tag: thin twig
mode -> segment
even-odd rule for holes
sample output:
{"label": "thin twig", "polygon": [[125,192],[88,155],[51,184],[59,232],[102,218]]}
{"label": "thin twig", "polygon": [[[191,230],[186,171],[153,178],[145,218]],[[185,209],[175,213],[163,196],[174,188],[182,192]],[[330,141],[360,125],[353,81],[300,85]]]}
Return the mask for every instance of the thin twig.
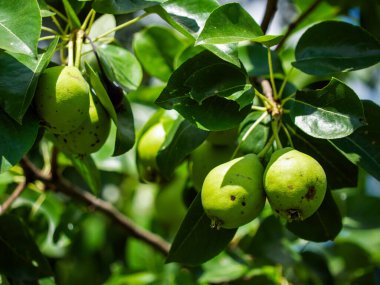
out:
{"label": "thin twig", "polygon": [[289,25],[287,30],[284,36],[279,43],[276,48],[277,51],[282,48],[283,45],[287,39],[298,25],[313,12],[322,1],[323,0],[315,0],[309,7],[308,9],[307,9],[301,14],[290,24]]}
{"label": "thin twig", "polygon": [[261,28],[264,33],[265,34],[275,14],[277,10],[277,6],[278,0],[268,0],[267,3],[265,13],[261,24]]}
{"label": "thin twig", "polygon": [[20,182],[12,193],[2,205],[0,205],[0,215],[1,215],[7,211],[7,210],[13,203],[22,193],[26,188],[27,184],[26,180]]}
{"label": "thin twig", "polygon": [[111,204],[94,196],[90,193],[72,184],[67,180],[61,177],[55,180],[52,179],[50,175],[45,175],[38,169],[26,158],[24,158],[21,163],[22,167],[28,171],[34,178],[34,179],[42,181],[48,188],[62,193],[98,210],[112,219],[112,220],[123,228],[134,237],[150,245],[166,256],[169,252],[170,244],[168,243],[159,236],[138,226],[131,220],[124,215]]}

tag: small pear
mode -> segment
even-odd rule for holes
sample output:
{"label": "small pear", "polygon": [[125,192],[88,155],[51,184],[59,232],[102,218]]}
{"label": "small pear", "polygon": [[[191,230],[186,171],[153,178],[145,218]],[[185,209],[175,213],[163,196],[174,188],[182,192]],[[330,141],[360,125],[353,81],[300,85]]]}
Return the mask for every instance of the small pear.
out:
{"label": "small pear", "polygon": [[326,192],[327,185],[325,172],[321,165],[313,158],[306,154],[291,148],[284,148],[273,153],[264,173],[264,186],[268,200],[272,208],[278,215],[283,217],[289,221],[294,221],[303,220],[309,217],[316,212],[322,203]]}
{"label": "small pear", "polygon": [[262,178],[264,169],[256,154],[248,154],[244,156],[237,158],[213,168],[206,177],[203,184],[201,195],[202,204],[206,214],[211,220],[211,227],[230,229],[237,228],[251,221],[257,217],[264,207],[266,198],[262,182]]}
{"label": "small pear", "polygon": [[47,68],[41,75],[38,82],[34,99],[36,110],[44,125],[52,134],[64,134],[77,129],[87,116],[90,103],[90,97],[89,95],[90,89],[88,84],[77,67],[70,66],[58,66]]}

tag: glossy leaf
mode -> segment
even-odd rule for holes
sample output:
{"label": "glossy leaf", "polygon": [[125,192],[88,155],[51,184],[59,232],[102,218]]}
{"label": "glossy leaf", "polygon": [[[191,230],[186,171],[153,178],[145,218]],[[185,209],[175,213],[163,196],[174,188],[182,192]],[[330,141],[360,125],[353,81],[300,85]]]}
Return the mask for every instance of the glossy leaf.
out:
{"label": "glossy leaf", "polygon": [[161,173],[166,179],[170,179],[175,169],[184,161],[186,157],[206,139],[209,132],[201,130],[186,120],[179,119],[173,126],[167,136],[156,158],[158,167]]}
{"label": "glossy leaf", "polygon": [[193,35],[198,35],[203,28],[207,19],[213,10],[217,8],[219,5],[218,1],[214,0],[205,0],[201,1],[195,0],[170,0],[161,5],[162,11],[159,6],[151,10],[157,13],[165,20],[172,25],[178,30],[185,33]]}
{"label": "glossy leaf", "polygon": [[167,81],[174,69],[174,61],[176,57],[184,48],[185,44],[173,30],[160,26],[151,26],[135,34],[133,40],[133,46],[136,56],[149,74],[158,78],[163,81]]}
{"label": "glossy leaf", "polygon": [[197,39],[197,44],[206,43],[216,44],[236,42],[253,39],[257,37],[263,36],[263,32],[260,27],[247,11],[238,3],[229,3],[215,9],[208,17],[203,29]]}
{"label": "glossy leaf", "polygon": [[[269,76],[268,53],[268,49],[259,44],[253,44],[249,45],[240,46],[238,50],[239,58],[241,61],[249,76],[257,77],[262,76]],[[274,74],[283,74],[283,70],[281,61],[277,53],[271,50],[272,66]]]}
{"label": "glossy leaf", "polygon": [[53,274],[49,264],[38,248],[28,230],[23,223],[18,217],[11,215],[2,215],[0,218],[0,271],[8,277],[14,280],[27,281],[34,281],[42,277],[52,276]]}
{"label": "glossy leaf", "polygon": [[281,38],[281,36],[264,35],[260,27],[247,11],[238,3],[229,3],[215,9],[208,18],[202,31],[198,37],[196,43],[199,44],[221,44],[236,43],[242,41],[255,41],[270,45],[269,46],[277,44]]}
{"label": "glossy leaf", "polygon": [[366,120],[368,124],[358,129],[351,135],[341,139],[329,140],[329,142],[333,145],[348,159],[353,163],[363,168],[367,172],[379,180],[380,180],[380,130],[378,125],[380,121],[380,107],[373,102],[365,100],[363,103]]}
{"label": "glossy leaf", "polygon": [[13,54],[5,52],[0,52],[0,105],[6,113],[16,121],[21,124],[24,115],[31,103],[35,92],[39,75],[48,65],[53,55],[58,41],[57,37],[49,46],[45,53],[41,54],[37,59],[21,54]]}
{"label": "glossy leaf", "polygon": [[28,112],[25,116],[25,119],[23,125],[19,125],[0,109],[0,131],[1,135],[0,146],[0,173],[1,173],[7,170],[12,166],[18,163],[21,159],[30,149],[34,143],[37,137],[39,125],[38,120],[34,114]]}
{"label": "glossy leaf", "polygon": [[312,156],[321,164],[325,171],[328,184],[331,189],[337,189],[347,187],[357,187],[357,178],[358,174],[357,167],[348,160],[327,141],[328,140],[314,138],[305,134],[300,131],[297,132],[288,125],[288,128],[292,135],[293,144],[296,149]]}
{"label": "glossy leaf", "polygon": [[249,107],[241,109],[239,103],[224,97],[228,97],[235,94],[239,91],[246,91],[246,81],[245,74],[235,66],[225,62],[211,53],[206,51],[199,54],[184,63],[172,74],[166,87],[155,102],[160,106],[167,109],[175,109],[184,117],[201,128],[209,130],[220,130],[231,129],[241,122],[248,112]]}
{"label": "glossy leaf", "polygon": [[239,68],[241,65],[238,58],[238,50],[237,52],[238,45],[234,43],[229,43],[231,44],[204,44],[201,46],[213,53],[220,58],[227,62],[231,63]]}
{"label": "glossy leaf", "polygon": [[112,45],[103,45],[99,46],[97,50],[103,67],[106,74],[109,79],[118,83],[125,91],[136,90],[140,84],[142,80],[142,70],[140,65],[134,55],[127,50],[121,47]]}
{"label": "glossy leaf", "polygon": [[[177,30],[191,38],[195,39],[199,35],[203,28],[207,19],[213,10],[217,8],[220,4],[215,0],[205,0],[201,1],[195,0],[169,0],[160,6],[156,6],[148,9],[148,10],[157,14],[171,25]],[[237,44],[203,44],[202,46],[221,58],[239,67],[240,65],[237,55]]]}
{"label": "glossy leaf", "polygon": [[42,23],[39,6],[37,0],[31,0],[27,1],[23,0],[16,0],[12,1],[4,0],[0,0],[0,48],[10,52],[23,54],[36,57],[37,53],[38,40],[41,32],[41,23]]}
{"label": "glossy leaf", "polygon": [[342,82],[335,78],[333,78],[328,85],[321,89],[315,90],[305,90],[296,92],[296,98],[291,111],[291,117],[295,124],[302,130],[309,135],[317,138],[332,139],[341,138],[350,135],[356,129],[366,124],[363,112],[363,108],[360,100],[354,91]]}
{"label": "glossy leaf", "polygon": [[296,221],[290,222],[286,224],[287,229],[293,233],[300,238],[311,241],[322,242],[330,240],[334,240],[342,228],[342,218],[338,208],[329,190],[327,190],[324,200],[322,204],[318,210],[310,217],[302,221]]}
{"label": "glossy leaf", "polygon": [[89,187],[93,193],[97,195],[100,193],[101,187],[100,173],[94,161],[90,155],[77,157],[75,156],[70,155],[71,160],[75,168],[80,174]]}
{"label": "glossy leaf", "polygon": [[165,0],[138,0],[140,1],[130,0],[119,1],[117,0],[94,0],[93,5],[93,9],[99,13],[118,14],[126,14],[135,12],[162,3],[167,1]]}
{"label": "glossy leaf", "polygon": [[365,30],[360,27],[347,23],[335,21],[326,21],[315,25],[308,29],[301,37],[296,47],[295,54],[297,60],[291,64],[306,73],[316,75],[327,75],[339,72],[356,70],[372,66],[380,61],[380,42]]}
{"label": "glossy leaf", "polygon": [[221,252],[229,243],[235,234],[236,230],[234,229],[222,229],[218,230],[210,228],[211,221],[205,213],[202,207],[200,194],[198,194],[189,209],[187,214],[182,223],[173,242],[168,256],[166,262],[176,262],[188,265],[198,265],[212,258]]}

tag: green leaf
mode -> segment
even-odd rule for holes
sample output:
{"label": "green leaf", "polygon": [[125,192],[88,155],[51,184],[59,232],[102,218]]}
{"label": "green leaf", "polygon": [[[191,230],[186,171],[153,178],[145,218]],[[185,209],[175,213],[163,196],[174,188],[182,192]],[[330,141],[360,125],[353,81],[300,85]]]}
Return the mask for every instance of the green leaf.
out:
{"label": "green leaf", "polygon": [[69,0],[62,0],[64,7],[65,11],[72,29],[79,29],[81,26],[81,24],[76,12],[71,5]]}
{"label": "green leaf", "polygon": [[363,103],[366,120],[368,124],[358,129],[351,135],[341,139],[329,140],[329,142],[333,145],[348,159],[353,163],[363,168],[367,172],[380,181],[380,132],[378,124],[380,121],[380,107],[371,101],[364,100]]}
{"label": "green leaf", "polygon": [[254,153],[258,154],[264,147],[266,143],[269,138],[270,130],[270,126],[267,124],[271,121],[269,116],[263,122],[256,126],[253,132],[250,133],[243,143],[242,139],[251,126],[263,113],[259,111],[253,112],[248,115],[240,125],[239,129],[239,133],[238,142],[240,145],[240,150],[244,153]]}
{"label": "green leaf", "polygon": [[315,25],[308,29],[301,37],[297,44],[295,52],[296,60],[292,65],[306,73],[316,75],[327,75],[339,72],[356,70],[372,66],[380,61],[380,42],[365,30],[360,27],[352,25],[347,23],[334,21],[326,21]]}
{"label": "green leaf", "polygon": [[24,115],[31,103],[35,92],[39,75],[48,65],[54,53],[58,41],[58,37],[51,42],[47,50],[36,59],[22,54],[12,54],[5,52],[0,52],[0,105],[6,113],[16,121],[21,124]]}
{"label": "green leaf", "polygon": [[347,197],[345,204],[346,211],[345,216],[349,218],[350,220],[348,227],[352,228],[361,229],[371,229],[369,228],[378,229],[380,226],[380,209],[378,206],[380,203],[380,198],[361,195],[351,195]]}
{"label": "green leaf", "polygon": [[170,179],[174,171],[194,149],[198,147],[208,136],[208,132],[203,130],[199,129],[192,124],[186,120],[179,118],[170,130],[156,158],[158,167],[161,175],[165,177],[166,179]]}
{"label": "green leaf", "polygon": [[287,125],[292,134],[292,138],[295,149],[303,152],[313,157],[321,164],[325,171],[328,184],[331,189],[337,189],[347,187],[357,187],[357,182],[358,172],[357,167],[348,160],[327,141],[328,140],[314,138],[305,134],[300,131],[297,132]]}
{"label": "green leaf", "polygon": [[161,16],[161,17],[175,28],[181,32],[190,35],[198,35],[203,28],[207,19],[213,10],[217,8],[219,5],[218,1],[214,0],[204,0],[200,1],[196,0],[170,0],[159,6],[150,9],[155,12]]}
{"label": "green leaf", "polygon": [[51,12],[49,9],[47,4],[45,0],[38,0],[38,2],[42,18],[43,17],[49,17],[53,15],[55,15],[55,13]]}
{"label": "green leaf", "polygon": [[132,109],[130,104],[126,97],[123,97],[123,100],[117,111],[117,130],[116,135],[115,148],[112,156],[117,156],[122,154],[130,150],[134,146],[135,140],[135,136],[134,119]]}
{"label": "green leaf", "polygon": [[[160,6],[156,6],[148,9],[148,11],[156,13],[176,29],[185,35],[193,39],[195,39],[201,32],[205,24],[207,19],[213,10],[220,6],[216,0],[202,0],[201,2],[197,0],[169,0]],[[241,66],[237,56],[237,44],[203,44],[202,46],[221,58],[237,66]]]}
{"label": "green leaf", "polygon": [[149,74],[158,78],[163,81],[167,81],[174,69],[174,61],[177,56],[184,48],[185,44],[173,30],[165,27],[157,26],[151,26],[135,34],[133,40],[133,48],[137,57],[145,69]]}
{"label": "green leaf", "polygon": [[100,173],[94,161],[90,155],[82,156],[78,157],[78,156],[69,155],[70,158],[75,168],[80,174],[89,187],[93,193],[97,195],[100,193],[101,187]]}
{"label": "green leaf", "polygon": [[217,56],[225,61],[230,63],[238,67],[241,67],[240,62],[238,58],[238,53],[237,49],[239,45],[233,43],[229,44],[204,44],[201,46],[213,53]]}
{"label": "green leaf", "polygon": [[342,228],[342,218],[338,208],[331,194],[330,190],[327,190],[324,200],[322,204],[318,210],[310,217],[302,221],[298,221],[288,222],[286,225],[287,229],[293,233],[300,238],[311,241],[322,242],[330,240],[334,240],[337,235],[338,235]]}
{"label": "green leaf", "polygon": [[174,240],[167,258],[166,262],[176,262],[188,265],[199,265],[219,254],[228,244],[232,239],[237,229],[223,229],[217,230],[210,227],[211,222],[203,210],[201,202],[201,196],[199,193],[192,203],[185,218],[180,227]]}
{"label": "green leaf", "polygon": [[330,139],[342,138],[351,134],[358,128],[365,125],[365,121],[362,104],[360,100],[354,91],[342,82],[335,78],[332,78],[328,85],[321,89],[315,90],[310,90],[298,91],[296,94],[296,99],[291,110],[291,117],[295,124],[302,130],[309,135],[317,138]]}
{"label": "green leaf", "polygon": [[247,11],[238,3],[229,3],[215,9],[208,18],[202,31],[197,38],[196,44],[222,44],[235,43],[246,40],[260,42],[270,46],[278,43],[282,36],[278,36],[264,35],[260,27]]}
{"label": "green leaf", "polygon": [[[240,46],[238,50],[239,58],[247,72],[250,77],[269,76],[270,72],[269,73],[268,56],[268,49],[259,44],[253,44],[249,45]],[[281,61],[277,53],[271,50],[272,66],[274,74],[284,74]]]}
{"label": "green leaf", "polygon": [[30,149],[34,143],[37,137],[39,125],[38,122],[38,118],[33,114],[29,112],[25,115],[25,117],[23,125],[19,125],[0,109],[0,131],[1,135],[0,146],[0,173],[1,173],[7,170],[12,166],[18,163],[21,159]]}
{"label": "green leaf", "polygon": [[140,1],[132,0],[126,0],[122,1],[114,0],[94,0],[93,5],[93,9],[99,13],[118,14],[124,14],[131,13],[142,10],[146,8],[166,2],[168,0],[138,0]]}
{"label": "green leaf", "polygon": [[291,250],[290,246],[286,244],[286,237],[284,228],[279,219],[272,215],[263,220],[260,225],[256,233],[249,244],[246,252],[253,255],[257,258],[263,258],[271,261],[275,263],[278,263],[289,266],[293,265],[298,257],[295,252]]}
{"label": "green leaf", "polygon": [[98,53],[103,67],[106,74],[109,79],[118,83],[125,91],[136,90],[140,84],[143,76],[141,67],[134,55],[124,48],[112,45],[102,45],[97,48]]}
{"label": "green leaf", "polygon": [[117,117],[115,109],[109,96],[105,88],[104,87],[102,82],[98,75],[90,65],[86,62],[85,65],[86,70],[87,74],[89,77],[89,82],[91,86],[94,90],[96,95],[112,119],[115,124],[117,123]]}
{"label": "green leaf", "polygon": [[167,109],[176,109],[181,115],[200,128],[208,130],[223,130],[230,129],[237,126],[244,118],[247,115],[249,107],[241,109],[239,103],[224,97],[228,97],[235,94],[239,91],[246,91],[246,86],[247,80],[245,75],[242,70],[231,64],[225,62],[210,52],[206,51],[195,56],[184,63],[172,74],[166,87],[155,102],[160,106]]}
{"label": "green leaf", "polygon": [[202,265],[203,272],[202,273],[198,280],[202,284],[223,284],[227,284],[231,281],[244,277],[248,272],[250,268],[248,263],[245,263],[231,255],[229,255],[224,252]]}
{"label": "green leaf", "polygon": [[11,215],[2,215],[0,218],[0,271],[8,277],[15,280],[24,281],[34,281],[37,279],[53,275],[49,264],[38,248],[28,230],[18,217]]}
{"label": "green leaf", "polygon": [[246,74],[236,67],[236,66],[228,64],[224,62],[216,62],[215,64],[211,64],[201,68],[189,76],[183,84],[191,88],[189,95],[190,97],[201,104],[204,100],[213,96],[228,97],[233,95],[237,92],[241,91],[246,92],[247,79]]}
{"label": "green leaf", "polygon": [[19,53],[31,56],[37,56],[37,52],[38,40],[40,35],[42,23],[39,6],[37,0],[16,0],[12,1],[4,0],[0,0],[0,48],[14,53]]}
{"label": "green leaf", "polygon": [[88,74],[90,78],[90,83],[100,101],[110,115],[117,128],[115,146],[113,155],[116,156],[126,152],[132,148],[134,144],[135,140],[135,135],[133,113],[127,98],[123,97],[116,110],[115,109],[110,98],[99,77],[89,64],[86,63],[86,69]]}

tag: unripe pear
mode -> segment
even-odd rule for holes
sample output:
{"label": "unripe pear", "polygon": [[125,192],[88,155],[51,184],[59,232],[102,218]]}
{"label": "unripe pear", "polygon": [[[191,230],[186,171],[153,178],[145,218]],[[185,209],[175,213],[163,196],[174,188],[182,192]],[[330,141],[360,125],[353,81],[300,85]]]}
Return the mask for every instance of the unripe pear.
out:
{"label": "unripe pear", "polygon": [[211,226],[218,228],[222,227],[227,229],[236,228],[245,224],[257,217],[264,207],[266,198],[262,183],[262,178],[264,170],[258,158],[255,154],[249,154],[242,157],[237,158],[213,168],[206,177],[203,184],[201,195],[202,204],[206,214],[211,220]]}
{"label": "unripe pear", "polygon": [[191,153],[190,162],[191,176],[194,186],[197,191],[201,191],[203,182],[206,176],[210,171],[210,170],[219,165],[230,160],[235,148],[233,145],[229,146],[220,146],[214,145],[207,141],[205,141]]}
{"label": "unripe pear", "polygon": [[58,147],[62,146],[63,149],[75,154],[86,155],[97,151],[105,142],[109,134],[111,121],[107,112],[101,104],[99,100],[94,96],[90,96],[90,107],[87,112],[87,116],[79,127],[73,131],[69,133],[61,135],[56,134],[54,135],[58,143]]}
{"label": "unripe pear", "polygon": [[139,171],[140,176],[143,180],[152,182],[157,180],[158,175],[157,156],[160,149],[165,140],[167,133],[167,128],[169,129],[173,122],[174,121],[163,117],[163,119],[154,124],[147,129],[142,135],[139,141],[137,147],[137,156],[138,158],[137,163]]}
{"label": "unripe pear", "polygon": [[34,99],[36,110],[42,120],[44,125],[51,133],[58,134],[64,134],[77,129],[87,116],[90,103],[89,93],[90,91],[88,84],[77,67],[69,66],[57,66],[55,67],[47,68],[41,75],[38,82]]}
{"label": "unripe pear", "polygon": [[314,214],[321,205],[325,195],[327,186],[326,177],[325,173],[321,165],[313,158],[306,154],[291,148],[284,148],[273,153],[264,173],[264,186],[268,200],[272,208],[278,215],[283,217],[290,221],[304,220]]}

